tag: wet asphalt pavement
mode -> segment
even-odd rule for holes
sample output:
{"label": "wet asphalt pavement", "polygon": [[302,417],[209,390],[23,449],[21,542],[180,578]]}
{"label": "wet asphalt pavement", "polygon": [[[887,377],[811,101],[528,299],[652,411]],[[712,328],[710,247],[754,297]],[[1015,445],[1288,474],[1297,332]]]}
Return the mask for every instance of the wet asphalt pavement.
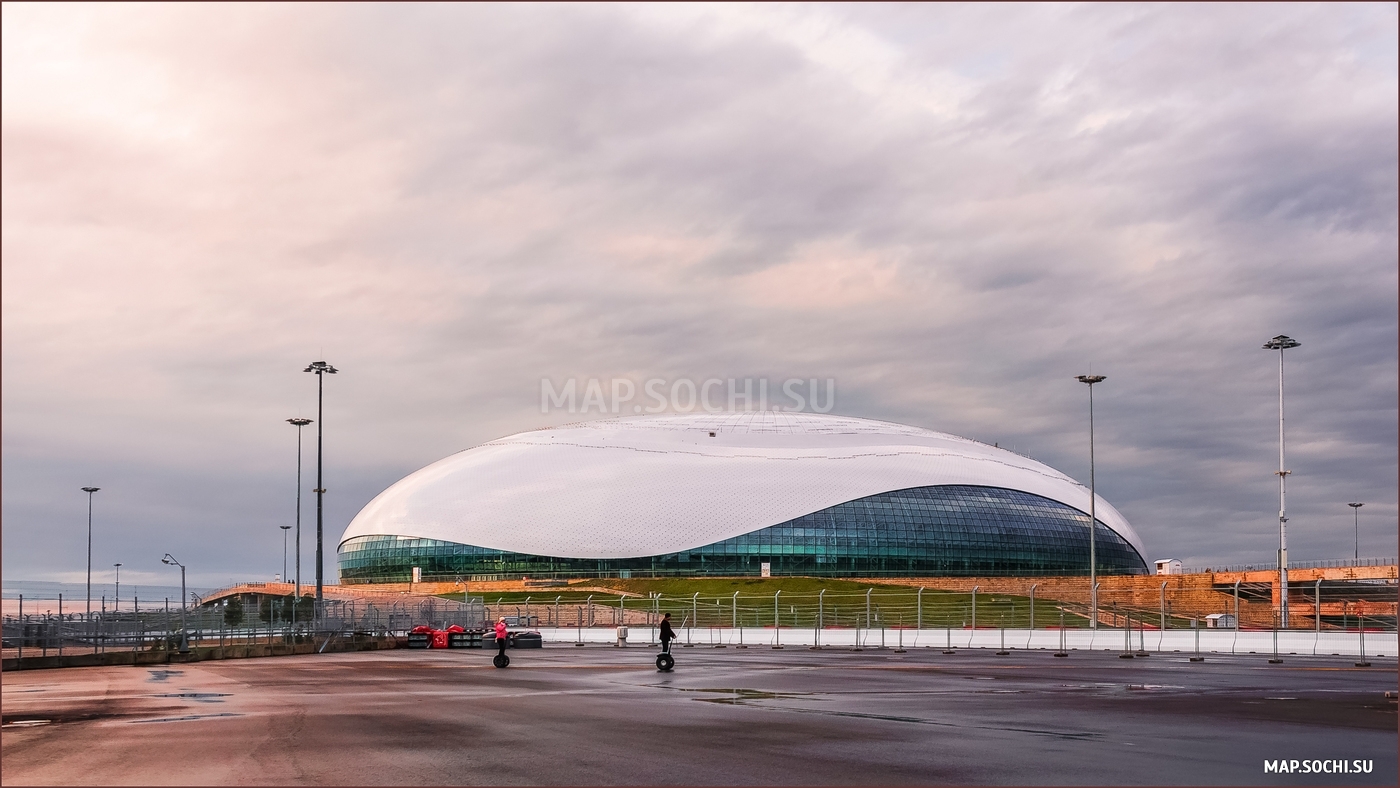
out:
{"label": "wet asphalt pavement", "polygon": [[[1373,659],[1373,668],[1354,668],[1355,657],[1290,657],[1281,665],[1268,665],[1266,655],[1218,656],[1192,665],[1184,653],[1123,660],[1114,652],[1075,652],[1066,660],[1046,652],[963,650],[949,657],[939,651],[677,648],[675,672],[657,673],[653,649],[551,646],[540,651],[513,651],[511,668],[495,670],[482,650],[398,651],[218,661],[181,665],[5,672],[0,772],[4,784],[961,784],[1201,784],[1396,785],[1397,737],[1395,658]],[[1265,774],[1265,759],[1370,760],[1370,774]]]}

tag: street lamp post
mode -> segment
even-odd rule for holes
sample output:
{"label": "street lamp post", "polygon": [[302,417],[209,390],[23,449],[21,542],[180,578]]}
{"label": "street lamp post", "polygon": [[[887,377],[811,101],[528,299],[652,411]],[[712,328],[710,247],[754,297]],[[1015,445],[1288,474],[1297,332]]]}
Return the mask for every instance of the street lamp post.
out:
{"label": "street lamp post", "polygon": [[181,585],[182,589],[181,600],[181,652],[184,653],[188,652],[188,634],[186,622],[186,601],[187,597],[186,586],[185,566],[177,561],[171,554],[167,553],[162,559],[163,564],[179,566],[181,570]]}
{"label": "street lamp post", "polygon": [[1359,560],[1359,509],[1365,504],[1353,502],[1347,505],[1353,508],[1354,514],[1354,559]]}
{"label": "street lamp post", "polygon": [[1286,525],[1287,520],[1285,503],[1286,485],[1286,477],[1291,472],[1285,469],[1284,390],[1283,364],[1284,350],[1298,347],[1301,343],[1285,335],[1278,335],[1264,344],[1263,349],[1279,351],[1279,469],[1276,473],[1279,478],[1279,546],[1277,555],[1279,574],[1279,616],[1284,628],[1288,627],[1288,591]]}
{"label": "street lamp post", "polygon": [[297,476],[295,551],[295,589],[294,598],[299,599],[301,595],[300,571],[301,567],[300,551],[301,541],[300,537],[301,493],[302,445],[302,427],[313,422],[312,420],[298,417],[286,420],[291,424],[297,427],[297,443],[298,447],[297,470]]}
{"label": "street lamp post", "polygon": [[121,563],[115,563],[114,565],[116,573],[115,584],[114,613],[119,609],[119,602],[120,598],[119,589],[119,572],[122,565]]}
{"label": "street lamp post", "polygon": [[91,561],[92,527],[93,493],[102,489],[97,487],[84,487],[80,489],[89,494],[89,499],[87,533],[87,553],[86,592],[87,598],[86,602],[87,612],[90,617],[91,610]]}
{"label": "street lamp post", "polygon": [[323,425],[323,384],[325,374],[336,374],[339,370],[323,361],[316,361],[303,370],[317,375],[318,381],[317,462],[317,487],[315,491],[317,495],[316,558],[316,599],[319,604],[323,600],[323,496],[326,491],[323,485],[322,441]]}
{"label": "street lamp post", "polygon": [[278,527],[283,531],[284,539],[284,551],[283,562],[282,581],[285,582],[288,576],[287,571],[287,540],[288,532],[292,526],[284,525]]}
{"label": "street lamp post", "polygon": [[1094,435],[1093,398],[1092,392],[1094,384],[1103,382],[1107,376],[1099,375],[1080,375],[1075,378],[1089,386],[1089,412],[1091,475],[1090,520],[1089,524],[1090,548],[1090,581],[1091,611],[1090,624],[1091,628],[1097,629],[1097,592],[1098,584],[1096,580],[1097,569],[1096,554],[1096,501]]}

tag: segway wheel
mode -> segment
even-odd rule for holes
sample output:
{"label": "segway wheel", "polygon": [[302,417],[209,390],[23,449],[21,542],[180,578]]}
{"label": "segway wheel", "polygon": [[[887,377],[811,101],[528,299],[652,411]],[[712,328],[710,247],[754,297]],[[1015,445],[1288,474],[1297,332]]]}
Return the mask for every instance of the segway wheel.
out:
{"label": "segway wheel", "polygon": [[657,656],[655,663],[658,670],[664,672],[670,672],[674,666],[674,658],[668,653],[663,653]]}
{"label": "segway wheel", "polygon": [[503,653],[499,653],[493,657],[493,665],[497,668],[505,668],[509,666],[510,662],[509,656]]}

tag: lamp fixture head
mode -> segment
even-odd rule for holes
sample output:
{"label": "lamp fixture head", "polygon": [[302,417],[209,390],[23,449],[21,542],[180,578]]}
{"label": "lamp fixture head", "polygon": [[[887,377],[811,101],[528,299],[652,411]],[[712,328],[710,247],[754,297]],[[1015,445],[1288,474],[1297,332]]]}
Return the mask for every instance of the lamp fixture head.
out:
{"label": "lamp fixture head", "polygon": [[339,371],[336,368],[324,361],[317,361],[311,363],[303,372],[312,372],[319,375],[324,373],[335,374]]}
{"label": "lamp fixture head", "polygon": [[1348,503],[1347,505],[1355,509],[1358,509],[1364,505],[1363,503]]}
{"label": "lamp fixture head", "polygon": [[1091,385],[1102,382],[1106,379],[1106,376],[1100,375],[1080,375],[1075,378],[1084,383]]}
{"label": "lamp fixture head", "polygon": [[296,426],[301,427],[312,423],[312,419],[302,418],[292,418],[285,421]]}
{"label": "lamp fixture head", "polygon": [[1274,350],[1283,350],[1298,347],[1301,343],[1285,335],[1278,335],[1267,342],[1263,345],[1263,349]]}
{"label": "lamp fixture head", "polygon": [[81,490],[90,494],[100,490],[102,488],[96,487],[83,487]]}

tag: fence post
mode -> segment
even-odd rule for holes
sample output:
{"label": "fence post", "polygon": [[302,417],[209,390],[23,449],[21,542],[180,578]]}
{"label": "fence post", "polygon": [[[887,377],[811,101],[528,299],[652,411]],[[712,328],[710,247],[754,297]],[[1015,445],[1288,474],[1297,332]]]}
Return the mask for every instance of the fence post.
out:
{"label": "fence post", "polygon": [[873,592],[873,588],[868,588],[866,596],[866,608],[865,612],[866,632],[868,639],[868,630],[870,629],[872,621],[871,614],[871,593]]}
{"label": "fence post", "polygon": [[1236,580],[1233,586],[1234,610],[1234,629],[1238,632],[1240,626],[1239,607],[1239,587],[1241,581]]}
{"label": "fence post", "polygon": [[1031,649],[1032,640],[1035,627],[1035,593],[1039,584],[1032,584],[1030,588],[1029,620],[1028,635],[1026,643],[1026,649]]}
{"label": "fence post", "polygon": [[[971,627],[975,634],[976,627],[976,596],[980,586],[974,585],[971,591]],[[969,647],[971,644],[971,640],[969,640]]]}
{"label": "fence post", "polygon": [[1358,611],[1357,617],[1358,623],[1359,645],[1360,661],[1354,664],[1358,667],[1368,667],[1372,664],[1366,658],[1364,639],[1364,616]]}
{"label": "fence post", "polygon": [[824,595],[827,589],[823,588],[819,593],[819,603],[818,614],[816,622],[816,628],[814,634],[814,647],[820,648],[820,633],[824,624]]}
{"label": "fence post", "polygon": [[922,595],[924,591],[924,587],[919,587],[916,597],[916,630],[921,629],[922,627]]}
{"label": "fence post", "polygon": [[781,592],[781,588],[775,592],[774,599],[774,626],[775,632],[774,649],[782,649],[780,637],[780,616],[779,599]]}
{"label": "fence post", "polygon": [[[1159,591],[1160,625],[1160,630],[1164,633],[1167,627],[1166,608],[1165,592],[1168,582],[1162,580]],[[1159,637],[1159,652],[1161,649],[1161,640]]]}
{"label": "fence post", "polygon": [[23,656],[23,648],[25,636],[27,634],[23,614],[23,595],[19,594],[19,619],[20,635],[18,649],[18,656],[21,660]]}
{"label": "fence post", "polygon": [[[1321,610],[1320,587],[1322,580],[1318,578],[1315,582],[1315,631],[1320,635],[1321,627]],[[1314,651],[1316,651],[1316,642],[1315,647]]]}

